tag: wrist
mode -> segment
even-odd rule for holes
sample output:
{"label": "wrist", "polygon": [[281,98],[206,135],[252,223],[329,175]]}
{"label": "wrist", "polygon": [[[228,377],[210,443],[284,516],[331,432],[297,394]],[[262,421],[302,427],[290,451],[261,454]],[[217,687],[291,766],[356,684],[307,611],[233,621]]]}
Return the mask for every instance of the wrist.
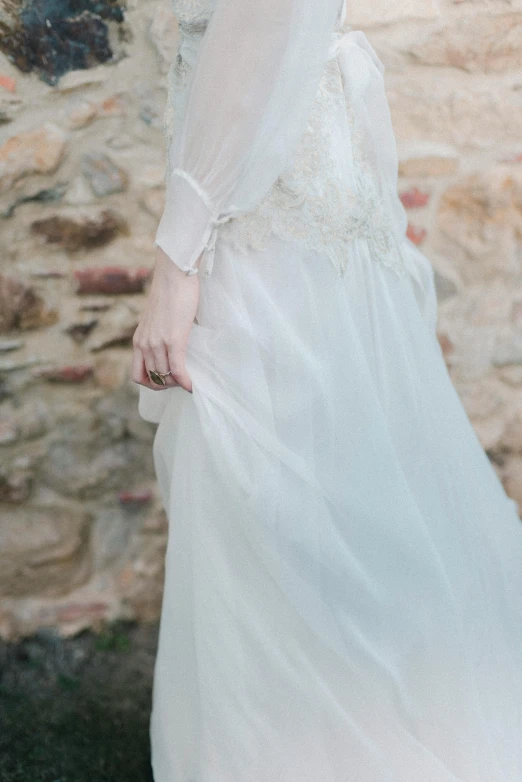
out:
{"label": "wrist", "polygon": [[[187,271],[180,268],[165,252],[162,248],[158,246],[156,251],[155,270],[157,269],[159,273],[164,274],[178,278],[196,276],[196,274],[187,272]],[[199,269],[200,257],[193,267],[197,270]]]}

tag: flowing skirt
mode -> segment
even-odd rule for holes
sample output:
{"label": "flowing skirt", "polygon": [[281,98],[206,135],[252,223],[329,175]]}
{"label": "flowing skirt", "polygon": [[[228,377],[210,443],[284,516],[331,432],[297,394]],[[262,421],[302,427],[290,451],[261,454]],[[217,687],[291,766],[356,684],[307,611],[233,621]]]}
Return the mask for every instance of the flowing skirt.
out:
{"label": "flowing skirt", "polygon": [[177,388],[156,392],[140,388],[140,413],[158,424],[154,445],[155,466],[170,525],[151,721],[152,765],[156,782],[522,782],[522,528],[514,501],[508,498],[473,429],[449,377],[435,333],[436,303],[432,270],[425,257],[405,238],[402,250],[411,273],[401,277],[373,257],[365,238],[353,242],[346,274],[340,278],[326,256],[274,238],[268,251],[240,252],[218,241],[213,275],[202,279],[197,322],[191,332],[187,360],[194,393]]}

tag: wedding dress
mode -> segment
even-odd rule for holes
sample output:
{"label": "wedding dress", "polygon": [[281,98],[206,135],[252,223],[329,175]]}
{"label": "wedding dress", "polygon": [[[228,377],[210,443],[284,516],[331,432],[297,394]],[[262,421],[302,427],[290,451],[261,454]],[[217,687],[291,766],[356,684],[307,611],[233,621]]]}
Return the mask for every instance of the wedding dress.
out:
{"label": "wedding dress", "polygon": [[178,54],[171,70],[167,121],[169,156],[166,206],[155,241],[189,275],[200,257],[200,300],[186,355],[194,393],[175,388],[157,392],[140,387],[139,413],[158,425],[154,443],[155,468],[169,520],[165,584],[155,673],[150,733],[154,782],[522,782],[522,529],[514,501],[508,498],[472,428],[449,377],[435,332],[437,307],[432,267],[406,236],[406,215],[397,194],[397,156],[380,61],[363,33],[342,24],[346,11],[340,0],[174,0],[181,33]]}

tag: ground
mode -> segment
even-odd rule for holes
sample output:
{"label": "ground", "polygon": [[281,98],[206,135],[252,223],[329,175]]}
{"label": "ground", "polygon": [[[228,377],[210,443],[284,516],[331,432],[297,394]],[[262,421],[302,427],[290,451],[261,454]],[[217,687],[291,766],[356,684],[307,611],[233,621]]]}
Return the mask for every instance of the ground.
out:
{"label": "ground", "polygon": [[152,676],[157,642],[157,625],[142,626],[119,622],[109,626],[100,633],[84,632],[71,639],[61,639],[55,633],[46,631],[16,644],[0,643],[0,779],[4,782],[152,782],[149,749],[149,726]]}

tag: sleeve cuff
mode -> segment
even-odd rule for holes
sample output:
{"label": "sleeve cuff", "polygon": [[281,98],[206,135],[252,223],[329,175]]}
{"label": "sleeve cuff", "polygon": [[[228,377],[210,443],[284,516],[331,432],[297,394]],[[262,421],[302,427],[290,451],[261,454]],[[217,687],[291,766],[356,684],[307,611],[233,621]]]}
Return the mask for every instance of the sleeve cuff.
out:
{"label": "sleeve cuff", "polygon": [[174,169],[170,175],[167,186],[167,197],[164,211],[156,232],[155,242],[182,271],[195,273],[197,269],[196,264],[208,244],[216,219],[215,211],[207,194],[195,179],[182,169]]}

